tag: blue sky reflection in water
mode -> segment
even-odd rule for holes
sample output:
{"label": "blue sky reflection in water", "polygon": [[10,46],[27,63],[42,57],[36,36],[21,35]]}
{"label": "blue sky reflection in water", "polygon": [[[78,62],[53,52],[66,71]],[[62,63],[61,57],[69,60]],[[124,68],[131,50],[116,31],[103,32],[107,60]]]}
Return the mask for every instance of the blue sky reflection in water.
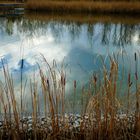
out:
{"label": "blue sky reflection in water", "polygon": [[[18,87],[20,76],[20,71],[22,60],[24,60],[23,69],[24,78],[28,78],[33,75],[33,73],[37,71],[37,66],[36,61],[42,65],[40,53],[44,55],[48,62],[48,63],[52,65],[54,58],[58,66],[64,62],[67,66],[67,90],[71,90],[73,80],[77,80],[79,85],[87,83],[91,74],[94,72],[98,72],[102,68],[102,64],[100,60],[100,54],[104,59],[106,64],[108,65],[109,55],[120,53],[118,54],[124,54],[123,59],[120,56],[119,60],[120,68],[124,67],[125,71],[131,70],[132,73],[134,73],[134,67],[133,69],[134,61],[134,53],[138,52],[139,55],[140,45],[140,24],[135,24],[131,25],[127,24],[99,23],[90,24],[86,23],[81,23],[53,21],[53,20],[48,22],[36,20],[21,19],[15,20],[3,18],[0,18],[0,56],[9,67],[10,71],[15,79]],[[0,70],[2,68],[2,64],[0,62]]]}

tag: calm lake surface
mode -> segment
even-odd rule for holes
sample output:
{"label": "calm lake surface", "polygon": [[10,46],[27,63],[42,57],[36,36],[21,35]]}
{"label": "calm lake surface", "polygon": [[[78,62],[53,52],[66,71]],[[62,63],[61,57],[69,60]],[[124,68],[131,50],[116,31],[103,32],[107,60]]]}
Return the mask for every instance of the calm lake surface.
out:
{"label": "calm lake surface", "polygon": [[[100,76],[103,66],[101,60],[101,56],[104,60],[105,65],[109,68],[109,56],[115,55],[119,54],[119,64],[120,68],[119,73],[119,78],[122,78],[122,73],[127,75],[129,71],[134,75],[134,53],[140,54],[140,21],[133,19],[126,18],[126,23],[124,18],[120,18],[124,20],[113,18],[105,19],[97,19],[94,17],[86,17],[75,18],[60,16],[59,17],[43,15],[32,15],[18,18],[2,17],[0,19],[0,57],[3,61],[6,66],[8,63],[9,70],[13,77],[16,91],[17,91],[17,96],[20,91],[21,69],[22,66],[23,77],[23,81],[29,81],[36,75],[37,82],[39,78],[38,67],[38,63],[44,70],[47,69],[43,62],[42,55],[45,57],[49,64],[59,71],[62,67],[66,73],[66,93],[68,94],[73,92],[73,81],[76,80],[78,88],[77,87],[77,92],[80,91],[82,86],[85,85],[86,86],[89,81],[89,79],[94,72],[98,73]],[[122,93],[125,92],[125,89],[127,77],[126,75],[126,79],[124,78]],[[0,72],[1,80],[3,80],[2,63],[0,63]]]}

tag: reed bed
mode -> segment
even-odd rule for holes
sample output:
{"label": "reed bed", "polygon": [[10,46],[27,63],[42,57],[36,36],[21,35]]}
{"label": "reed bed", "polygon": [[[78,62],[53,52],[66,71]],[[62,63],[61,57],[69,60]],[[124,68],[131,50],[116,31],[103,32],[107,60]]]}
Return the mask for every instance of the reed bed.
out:
{"label": "reed bed", "polygon": [[[65,73],[63,66],[57,73],[54,60],[53,66],[50,66],[44,56],[42,56],[44,64],[47,69],[43,70],[38,63],[40,79],[41,82],[40,85],[34,74],[33,80],[30,80],[29,84],[28,91],[31,96],[31,105],[32,111],[27,113],[27,111],[23,97],[26,91],[21,89],[21,103],[18,102],[16,98],[16,92],[14,87],[14,83],[13,79],[8,70],[8,67],[3,64],[3,72],[5,80],[0,83],[1,116],[3,114],[0,121],[0,139],[4,140],[7,139],[12,139],[16,140],[21,139],[46,139],[50,140],[59,139],[67,139],[78,140],[76,139],[88,140],[99,139],[97,140],[132,139],[140,139],[140,108],[139,101],[140,99],[138,67],[138,58],[136,52],[134,56],[135,70],[134,74],[135,78],[135,93],[131,93],[132,84],[131,73],[128,73],[127,93],[126,100],[122,103],[118,96],[119,89],[118,82],[121,83],[118,77],[119,65],[117,57],[110,57],[110,69],[107,68],[103,60],[103,65],[102,74],[94,73],[89,79],[88,86],[82,86],[80,95],[81,97],[81,113],[76,114],[75,108],[76,104],[77,84],[76,80],[73,81],[73,92],[70,94],[73,94],[72,109],[73,111],[70,113],[66,113],[68,101],[66,103],[66,95],[65,91],[67,82],[66,71]],[[25,85],[23,81],[21,81],[21,85]],[[41,107],[41,103],[43,103],[43,110]],[[39,91],[39,87],[41,88],[41,92]],[[39,100],[41,96],[43,100]],[[102,75],[102,79],[99,77]],[[22,88],[25,89],[26,87]]]}
{"label": "reed bed", "polygon": [[136,14],[140,13],[140,3],[139,1],[135,2],[131,2],[119,1],[115,2],[117,1],[102,2],[98,1],[56,1],[42,0],[38,2],[39,1],[32,0],[28,0],[25,7],[26,7],[26,9],[34,11],[40,11],[55,12],[59,12],[64,13],[62,12],[73,13],[119,13],[124,14],[128,13],[132,14]]}

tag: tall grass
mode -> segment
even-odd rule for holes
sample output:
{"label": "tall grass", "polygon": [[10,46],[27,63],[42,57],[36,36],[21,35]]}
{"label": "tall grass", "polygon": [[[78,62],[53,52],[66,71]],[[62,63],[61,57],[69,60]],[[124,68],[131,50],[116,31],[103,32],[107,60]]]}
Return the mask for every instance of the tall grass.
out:
{"label": "tall grass", "polygon": [[56,1],[42,0],[38,2],[39,1],[33,0],[28,0],[26,4],[26,9],[31,10],[39,11],[56,12],[61,12],[63,13],[64,11],[70,13],[122,13],[120,14],[128,13],[135,14],[140,12],[140,6],[139,1],[135,2],[130,2],[132,1],[127,2],[123,1],[107,1],[103,2],[99,1]]}
{"label": "tall grass", "polygon": [[[131,73],[128,73],[127,89],[127,96],[126,100],[127,104],[127,108],[124,110],[123,104],[121,104],[119,99],[117,95],[119,90],[117,83],[120,82],[118,77],[119,65],[118,61],[114,57],[110,57],[110,66],[109,70],[103,62],[103,70],[101,71],[104,79],[100,80],[100,76],[96,72],[90,77],[90,81],[88,86],[82,86],[81,95],[81,102],[82,104],[81,115],[76,118],[75,109],[76,104],[77,84],[76,79],[73,83],[73,87],[74,91],[70,94],[74,94],[73,107],[73,115],[65,114],[67,105],[65,93],[66,85],[67,81],[65,73],[62,66],[62,71],[57,72],[55,68],[55,61],[52,67],[50,65],[47,61],[43,55],[43,60],[45,66],[46,64],[46,70],[42,69],[39,64],[39,71],[40,79],[41,83],[37,80],[35,75],[33,76],[33,80],[30,80],[30,89],[32,109],[31,114],[31,118],[28,116],[20,115],[20,109],[22,109],[22,114],[25,114],[22,104],[22,108],[19,106],[15,96],[16,92],[14,88],[14,82],[12,77],[9,72],[8,67],[3,64],[3,70],[5,81],[1,83],[0,90],[0,99],[2,106],[1,112],[5,114],[1,122],[3,123],[0,129],[0,139],[76,139],[89,139],[87,140],[98,139],[139,139],[140,137],[139,128],[140,128],[139,105],[138,73],[137,69],[138,65],[138,60],[136,52],[134,56],[135,65],[136,89],[134,94],[132,94],[130,89],[132,84],[131,81]],[[41,109],[41,103],[39,102],[43,102],[44,109],[42,110],[44,117],[40,114]],[[131,105],[131,99],[132,95],[134,100],[133,100]],[[39,86],[41,86],[41,93],[39,90]],[[81,122],[77,125],[77,121]],[[39,99],[42,97],[43,101]],[[44,121],[42,125],[42,120]]]}

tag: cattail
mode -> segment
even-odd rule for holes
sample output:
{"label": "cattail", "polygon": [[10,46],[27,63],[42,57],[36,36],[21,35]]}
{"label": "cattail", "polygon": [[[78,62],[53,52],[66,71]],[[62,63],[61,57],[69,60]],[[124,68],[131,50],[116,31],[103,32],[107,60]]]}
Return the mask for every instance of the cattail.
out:
{"label": "cattail", "polygon": [[47,79],[47,87],[50,88],[49,79]]}
{"label": "cattail", "polygon": [[94,79],[94,83],[96,83],[97,82],[97,78],[95,74],[93,77]]}
{"label": "cattail", "polygon": [[128,77],[128,85],[130,88],[132,84],[131,80],[131,76],[129,72]]}
{"label": "cattail", "polygon": [[137,56],[135,51],[135,61],[137,61]]}
{"label": "cattail", "polygon": [[128,77],[128,83],[130,83],[131,76],[129,72]]}
{"label": "cattail", "polygon": [[74,87],[76,90],[76,80],[74,80]]}
{"label": "cattail", "polygon": [[136,80],[138,80],[137,67],[137,58],[136,51],[134,57],[135,55],[135,76]]}
{"label": "cattail", "polygon": [[21,69],[23,69],[24,63],[24,59],[21,59]]}
{"label": "cattail", "polygon": [[63,86],[63,76],[61,76],[61,83]]}
{"label": "cattail", "polygon": [[130,82],[129,85],[130,88],[132,86],[132,82]]}
{"label": "cattail", "polygon": [[65,82],[65,77],[61,76],[61,84],[65,86],[66,80]]}
{"label": "cattail", "polygon": [[138,76],[136,71],[135,73],[135,77],[137,81],[138,80]]}
{"label": "cattail", "polygon": [[66,81],[65,76],[64,78],[64,87],[66,83]]}

